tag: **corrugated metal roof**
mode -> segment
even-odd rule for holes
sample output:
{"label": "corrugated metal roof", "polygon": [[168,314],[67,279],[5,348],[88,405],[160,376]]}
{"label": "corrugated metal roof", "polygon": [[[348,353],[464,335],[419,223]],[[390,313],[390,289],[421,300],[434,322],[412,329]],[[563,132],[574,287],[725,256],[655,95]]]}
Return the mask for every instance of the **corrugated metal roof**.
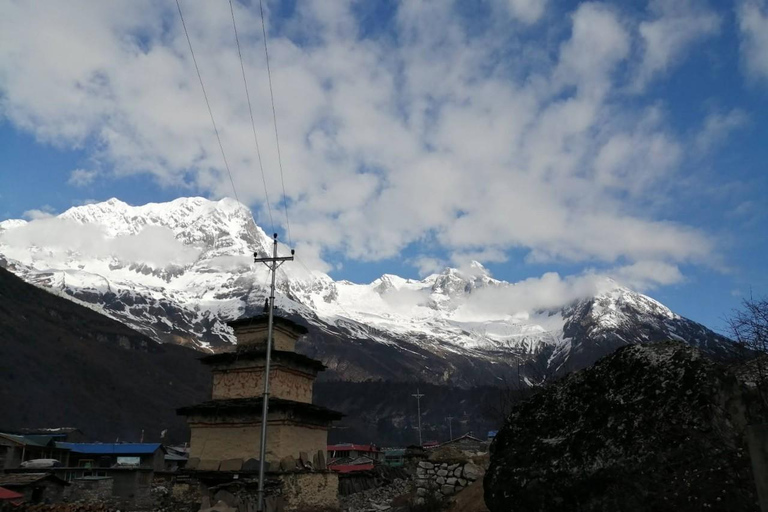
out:
{"label": "corrugated metal roof", "polygon": [[17,443],[29,446],[46,447],[50,444],[52,438],[51,436],[37,435],[20,435],[4,433],[0,433],[0,437],[5,438]]}
{"label": "corrugated metal roof", "polygon": [[125,455],[152,454],[163,446],[159,443],[80,443],[58,442],[55,444],[59,448],[69,449],[74,453],[101,455]]}
{"label": "corrugated metal roof", "polygon": [[23,498],[23,495],[5,488],[0,487],[0,500],[17,500]]}

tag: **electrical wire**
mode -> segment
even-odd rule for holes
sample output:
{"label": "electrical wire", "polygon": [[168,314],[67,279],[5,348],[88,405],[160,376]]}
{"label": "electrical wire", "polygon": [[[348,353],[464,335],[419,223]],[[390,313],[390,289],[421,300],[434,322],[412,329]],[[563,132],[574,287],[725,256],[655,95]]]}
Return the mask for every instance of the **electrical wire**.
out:
{"label": "electrical wire", "polygon": [[269,83],[270,94],[277,151],[278,161],[281,179],[284,211],[286,220],[286,227],[288,236],[289,244],[293,246],[288,214],[287,197],[285,188],[284,175],[280,147],[276,112],[270,66],[267,42],[267,37],[265,25],[265,20],[263,8],[263,1],[259,0],[259,4],[262,28],[265,54]]}
{"label": "electrical wire", "polygon": [[189,47],[192,58],[207,107],[216,137],[235,197],[238,203],[240,203],[229,165],[225,153],[221,139],[212,111],[208,97],[194,52],[182,12],[179,0],[176,0],[176,3],[183,28]]}
{"label": "electrical wire", "polygon": [[270,221],[272,228],[272,232],[275,232],[275,227],[269,198],[264,169],[255,124],[252,106],[246,76],[238,33],[236,25],[234,9],[232,0],[229,0],[231,14],[234,33],[238,51],[246,96],[249,109],[250,118],[257,154],[259,166],[265,194],[265,199],[269,214]]}

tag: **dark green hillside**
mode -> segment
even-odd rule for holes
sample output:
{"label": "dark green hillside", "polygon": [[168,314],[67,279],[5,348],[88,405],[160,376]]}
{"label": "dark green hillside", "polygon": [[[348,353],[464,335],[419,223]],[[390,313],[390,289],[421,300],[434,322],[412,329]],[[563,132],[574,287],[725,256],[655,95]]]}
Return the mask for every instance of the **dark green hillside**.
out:
{"label": "dark green hillside", "polygon": [[199,353],[180,346],[162,345],[110,318],[26,283],[6,270],[0,267],[0,428],[76,426],[94,439],[113,441],[118,436],[121,440],[138,441],[143,428],[146,440],[157,440],[162,430],[167,429],[171,440],[187,440],[185,421],[174,413],[177,407],[206,399],[209,395],[210,373],[197,360]]}

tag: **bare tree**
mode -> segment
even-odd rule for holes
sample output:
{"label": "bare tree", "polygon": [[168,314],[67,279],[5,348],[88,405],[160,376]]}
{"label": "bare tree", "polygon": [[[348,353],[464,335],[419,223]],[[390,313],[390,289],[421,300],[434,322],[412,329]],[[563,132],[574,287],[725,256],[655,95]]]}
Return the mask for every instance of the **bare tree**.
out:
{"label": "bare tree", "polygon": [[750,376],[749,380],[755,385],[763,406],[764,410],[768,411],[768,298],[755,299],[751,297],[742,301],[741,308],[735,311],[728,321],[730,333],[734,339],[743,349],[747,359],[746,370]]}

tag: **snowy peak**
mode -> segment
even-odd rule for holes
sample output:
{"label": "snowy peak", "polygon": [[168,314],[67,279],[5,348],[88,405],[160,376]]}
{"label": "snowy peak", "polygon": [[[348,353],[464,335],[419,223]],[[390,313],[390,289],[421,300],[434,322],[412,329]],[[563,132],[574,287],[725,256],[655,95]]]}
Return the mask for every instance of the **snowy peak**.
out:
{"label": "snowy peak", "polygon": [[[268,275],[265,266],[253,264],[253,253],[270,254],[273,241],[254,221],[247,207],[231,199],[216,201],[193,197],[135,207],[117,199],[71,208],[59,216],[30,222],[13,220],[0,223],[0,261],[26,280],[84,303],[147,334],[156,340],[186,344],[213,351],[235,341],[224,321],[260,312],[267,293]],[[443,377],[480,363],[505,366],[512,360],[535,360],[549,368],[567,368],[569,364],[581,365],[607,347],[667,339],[684,339],[696,345],[716,348],[724,342],[704,327],[679,317],[655,300],[609,282],[601,284],[599,294],[579,298],[569,306],[527,312],[524,287],[494,279],[483,265],[474,260],[458,268],[449,268],[418,281],[386,273],[367,285],[333,280],[329,275],[293,263],[279,268],[277,305],[283,314],[303,319],[314,330],[372,346],[396,347],[401,357],[431,357],[431,363],[417,362],[417,367],[441,368]],[[456,357],[464,358],[472,363],[446,363]]]}

